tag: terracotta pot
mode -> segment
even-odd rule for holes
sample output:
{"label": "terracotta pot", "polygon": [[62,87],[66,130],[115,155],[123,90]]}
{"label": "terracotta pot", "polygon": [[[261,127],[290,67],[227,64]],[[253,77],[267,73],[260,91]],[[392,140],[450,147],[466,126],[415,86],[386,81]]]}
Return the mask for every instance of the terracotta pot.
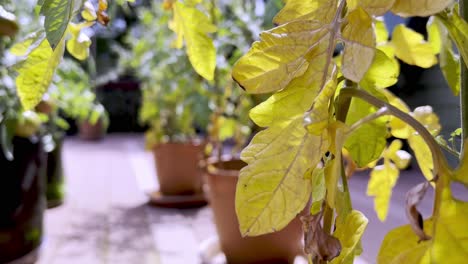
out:
{"label": "terracotta pot", "polygon": [[192,142],[190,143],[166,143],[157,145],[153,150],[154,157],[156,164],[156,170],[160,188],[160,192],[164,195],[190,195],[202,193],[202,173],[199,167],[199,163],[203,156],[204,144],[200,142]]}
{"label": "terracotta pot", "polygon": [[78,123],[79,135],[80,138],[86,140],[98,140],[102,138],[105,134],[105,130],[104,125],[102,119],[100,119],[94,124],[89,123],[91,122],[85,121],[81,121]]}
{"label": "terracotta pot", "polygon": [[223,162],[209,161],[205,175],[208,186],[207,190],[207,194],[209,202],[214,214],[214,218],[221,246],[224,253],[229,264],[271,263],[293,263],[296,256],[302,254],[302,237],[303,239],[302,224],[298,218],[292,221],[289,225],[279,232],[269,234],[255,237],[242,237],[239,230],[239,225],[235,211],[235,197],[236,187],[240,169],[246,165],[242,160],[228,160]]}
{"label": "terracotta pot", "polygon": [[40,142],[33,142],[28,139],[18,137],[13,139],[14,152],[14,160],[10,161],[6,159],[1,151],[0,152],[0,192],[0,263],[7,263],[14,260],[21,259],[21,263],[25,264],[34,263],[34,259],[27,257],[40,245],[43,229],[43,214],[46,204],[44,192],[45,182],[44,175],[41,170],[43,170],[44,154]]}

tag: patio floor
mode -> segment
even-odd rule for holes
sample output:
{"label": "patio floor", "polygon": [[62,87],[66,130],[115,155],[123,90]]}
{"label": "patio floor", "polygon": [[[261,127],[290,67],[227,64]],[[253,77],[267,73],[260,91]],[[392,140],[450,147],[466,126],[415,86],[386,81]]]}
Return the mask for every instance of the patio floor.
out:
{"label": "patio floor", "polygon": [[[61,207],[47,210],[44,241],[41,247],[39,264],[152,264],[193,264],[202,263],[199,251],[200,246],[205,241],[215,237],[216,233],[209,207],[197,209],[171,209],[159,208],[148,205],[146,192],[157,188],[157,184],[151,154],[144,150],[143,136],[138,135],[109,135],[103,141],[90,143],[73,138],[66,139],[64,150],[64,163],[66,178],[66,201]],[[374,214],[372,200],[364,194],[368,179],[363,175],[358,175],[349,183],[352,189],[354,205],[369,217],[370,222],[363,241],[364,255],[355,263],[375,263],[378,247],[385,233],[392,228],[406,223],[404,212],[404,195],[410,187],[421,181],[421,177],[408,177],[415,172],[405,172],[402,176],[403,181],[397,186],[392,203],[392,212],[389,216],[387,223],[380,223]],[[427,203],[422,212],[430,212],[430,207]]]}

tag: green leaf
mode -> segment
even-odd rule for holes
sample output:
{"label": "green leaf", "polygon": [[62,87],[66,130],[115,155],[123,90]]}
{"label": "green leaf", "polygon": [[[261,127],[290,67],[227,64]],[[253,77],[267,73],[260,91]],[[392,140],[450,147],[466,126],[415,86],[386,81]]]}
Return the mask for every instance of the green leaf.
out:
{"label": "green leaf", "polygon": [[45,0],[41,8],[41,12],[45,17],[44,25],[46,32],[47,39],[51,46],[54,50],[64,37],[68,25],[72,18],[74,5],[75,5],[74,0]]}
{"label": "green leaf", "polygon": [[63,56],[64,50],[64,41],[60,42],[56,49],[52,50],[47,40],[43,40],[40,45],[31,51],[26,59],[17,65],[16,69],[18,73],[16,80],[17,91],[23,106],[26,110],[33,109],[41,100],[43,95],[47,90],[52,81],[55,70],[59,64]]}
{"label": "green leaf", "polygon": [[396,1],[391,11],[396,14],[403,17],[421,16],[424,17],[436,14],[440,12],[451,5],[455,1],[451,0],[396,0]]}
{"label": "green leaf", "polygon": [[[344,146],[348,151],[353,159],[359,167],[364,167],[371,162],[379,158],[386,146],[387,125],[386,125],[388,118],[382,117],[362,125],[350,134],[346,140]],[[364,101],[360,99],[352,99],[345,124],[351,125],[357,122],[363,118],[377,111],[377,109]],[[382,98],[382,95],[378,95],[374,92],[378,97]]]}
{"label": "green leaf", "polygon": [[207,16],[196,8],[187,6],[180,2],[176,2],[173,6],[174,14],[174,18],[170,25],[171,29],[177,34],[177,39],[174,46],[181,49],[185,40],[186,49],[189,59],[196,72],[204,78],[208,80],[213,80],[216,63],[216,50],[214,46],[213,41],[208,35],[208,33],[212,33],[216,31],[216,27],[212,24]]}
{"label": "green leaf", "polygon": [[368,223],[368,219],[359,211],[354,210],[348,214],[342,224],[337,225],[334,235],[341,242],[342,248],[340,255],[331,261],[330,264],[352,263],[355,255],[355,250],[359,247],[359,243]]}
{"label": "green leaf", "polygon": [[325,168],[317,168],[313,170],[311,181],[312,189],[311,191],[312,195],[312,203],[310,211],[311,215],[315,215],[321,212],[322,206],[323,200],[324,200],[326,196],[325,175]]}
{"label": "green leaf", "polygon": [[395,55],[400,59],[406,63],[411,65],[415,65],[424,68],[428,68],[434,66],[437,62],[437,58],[433,48],[431,44],[425,41],[422,35],[400,24],[401,25],[396,26],[393,33],[391,42],[395,48]]}

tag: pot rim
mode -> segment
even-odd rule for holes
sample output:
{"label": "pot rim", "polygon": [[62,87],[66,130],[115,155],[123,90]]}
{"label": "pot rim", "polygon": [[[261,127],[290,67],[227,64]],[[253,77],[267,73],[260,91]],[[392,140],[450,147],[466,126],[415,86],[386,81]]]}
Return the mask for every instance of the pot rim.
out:
{"label": "pot rim", "polygon": [[205,160],[205,165],[203,166],[206,172],[211,175],[215,175],[231,177],[238,177],[241,170],[242,169],[226,169],[220,168],[215,165],[218,163],[225,163],[233,161],[239,161],[243,162],[240,158],[239,156],[231,155],[223,155],[220,160],[218,157],[212,156]]}
{"label": "pot rim", "polygon": [[155,150],[163,146],[177,145],[178,146],[203,146],[207,144],[207,140],[202,138],[194,138],[184,142],[175,142],[171,141],[162,143],[157,143],[151,148]]}

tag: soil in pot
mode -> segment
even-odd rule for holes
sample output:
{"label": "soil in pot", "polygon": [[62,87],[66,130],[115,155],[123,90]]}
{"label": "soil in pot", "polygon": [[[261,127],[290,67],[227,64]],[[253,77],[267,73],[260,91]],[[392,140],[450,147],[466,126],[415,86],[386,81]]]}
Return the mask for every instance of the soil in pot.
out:
{"label": "soil in pot", "polygon": [[168,196],[175,195],[179,196],[184,195],[196,195],[202,193],[202,173],[199,167],[199,163],[203,156],[204,146],[203,142],[194,142],[188,143],[166,143],[157,145],[153,150],[156,165],[156,169],[161,193]]}
{"label": "soil in pot", "polygon": [[47,183],[46,188],[47,208],[53,208],[59,206],[63,203],[64,195],[64,174],[62,160],[62,155],[63,137],[55,139],[56,145],[54,149],[46,155],[46,175]]}
{"label": "soil in pot", "polygon": [[14,138],[13,142],[15,159],[9,162],[0,151],[0,155],[0,194],[0,263],[5,263],[23,257],[38,247],[41,241],[42,234],[43,214],[46,205],[44,192],[45,180],[40,170],[44,159],[44,155],[40,142],[34,143],[28,139],[22,138]]}
{"label": "soil in pot", "polygon": [[229,160],[220,162],[208,162],[206,174],[206,181],[208,185],[207,192],[209,202],[214,214],[214,218],[221,246],[224,253],[229,264],[254,264],[263,263],[267,264],[286,263],[293,263],[296,256],[302,254],[302,240],[303,236],[302,225],[298,217],[281,231],[275,233],[254,237],[242,237],[239,230],[239,225],[235,211],[235,196],[237,181],[240,169],[247,165],[240,160]]}

